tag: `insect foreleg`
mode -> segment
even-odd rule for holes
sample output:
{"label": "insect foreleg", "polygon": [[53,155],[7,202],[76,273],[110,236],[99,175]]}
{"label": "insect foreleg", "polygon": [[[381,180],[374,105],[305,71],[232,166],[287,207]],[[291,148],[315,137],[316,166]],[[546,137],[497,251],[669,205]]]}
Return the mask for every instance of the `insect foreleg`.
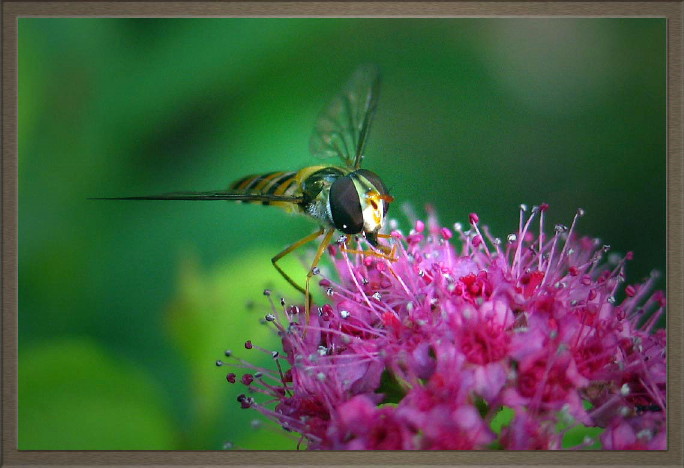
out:
{"label": "insect foreleg", "polygon": [[[335,230],[334,228],[330,228],[326,233],[318,248],[315,256],[313,260],[310,268],[307,274],[305,295],[306,305],[305,310],[306,314],[306,322],[308,323],[310,315],[310,311],[311,301],[309,290],[309,286],[311,278],[314,274],[314,270],[316,267],[322,255],[326,248],[329,244],[332,236]],[[322,233],[324,229],[322,227],[321,232]]]}
{"label": "insect foreleg", "polygon": [[317,238],[325,232],[325,228],[320,228],[319,230],[299,240],[286,248],[271,259],[273,265],[281,275],[285,279],[296,289],[307,296],[308,300],[308,295],[307,291],[295,282],[277,263],[280,259],[305,244]]}
{"label": "insect foreleg", "polygon": [[[351,249],[347,248],[346,243],[340,248],[345,252],[349,254],[357,254],[365,256],[373,256],[385,259],[393,262],[397,261],[396,255],[396,244],[391,247],[379,244],[375,248],[382,252],[378,252],[374,250]],[[386,235],[382,235],[378,234],[378,237],[388,238],[392,236]]]}

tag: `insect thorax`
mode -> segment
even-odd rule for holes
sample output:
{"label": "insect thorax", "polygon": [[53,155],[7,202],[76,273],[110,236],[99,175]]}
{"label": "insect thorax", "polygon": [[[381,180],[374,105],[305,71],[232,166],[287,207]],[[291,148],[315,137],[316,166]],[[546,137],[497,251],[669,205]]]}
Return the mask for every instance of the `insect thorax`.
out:
{"label": "insect thorax", "polygon": [[300,170],[302,178],[301,187],[303,197],[302,210],[311,216],[326,224],[332,223],[327,210],[327,201],[331,185],[340,177],[344,175],[348,172],[341,168],[333,166],[314,166]]}

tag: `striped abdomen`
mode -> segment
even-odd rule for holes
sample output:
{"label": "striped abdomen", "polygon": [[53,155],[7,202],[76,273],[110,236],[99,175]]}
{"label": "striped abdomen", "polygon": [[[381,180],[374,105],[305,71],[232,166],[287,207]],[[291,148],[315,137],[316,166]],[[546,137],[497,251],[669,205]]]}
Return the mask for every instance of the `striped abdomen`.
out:
{"label": "striped abdomen", "polygon": [[[271,173],[252,175],[244,177],[232,183],[229,188],[239,193],[286,196],[296,196],[300,185],[297,181],[297,172],[271,172]],[[254,203],[266,205],[284,206],[288,206],[288,203],[257,200],[251,201],[246,199],[245,203]]]}

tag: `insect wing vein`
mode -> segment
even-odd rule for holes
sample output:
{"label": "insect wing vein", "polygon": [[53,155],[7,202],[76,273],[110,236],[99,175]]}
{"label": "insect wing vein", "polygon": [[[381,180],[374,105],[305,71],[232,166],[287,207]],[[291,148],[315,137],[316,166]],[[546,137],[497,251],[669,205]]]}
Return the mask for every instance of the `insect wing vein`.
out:
{"label": "insect wing vein", "polygon": [[378,68],[373,65],[365,65],[358,68],[344,88],[323,110],[319,115],[310,140],[310,150],[313,155],[319,158],[328,158],[336,156],[343,162],[346,167],[357,169],[360,167],[362,155],[368,136],[373,116],[376,109],[379,95],[380,77]]}

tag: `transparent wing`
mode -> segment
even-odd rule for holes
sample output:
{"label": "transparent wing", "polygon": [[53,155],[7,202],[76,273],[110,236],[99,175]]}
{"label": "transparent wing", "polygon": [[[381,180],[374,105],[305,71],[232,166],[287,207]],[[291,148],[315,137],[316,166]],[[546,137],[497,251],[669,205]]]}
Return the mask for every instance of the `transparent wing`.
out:
{"label": "transparent wing", "polygon": [[379,68],[374,65],[363,65],[357,69],[343,89],[323,110],[318,116],[315,127],[310,140],[310,150],[315,157],[322,158],[339,157],[346,167],[357,169],[361,166],[361,160],[373,117],[376,109],[379,95],[380,79]]}
{"label": "transparent wing", "polygon": [[229,191],[211,191],[209,192],[175,192],[156,195],[144,196],[121,197],[103,198],[90,198],[94,200],[222,200],[235,201],[258,202],[271,202],[302,203],[303,197],[284,196],[265,194],[253,194]]}

